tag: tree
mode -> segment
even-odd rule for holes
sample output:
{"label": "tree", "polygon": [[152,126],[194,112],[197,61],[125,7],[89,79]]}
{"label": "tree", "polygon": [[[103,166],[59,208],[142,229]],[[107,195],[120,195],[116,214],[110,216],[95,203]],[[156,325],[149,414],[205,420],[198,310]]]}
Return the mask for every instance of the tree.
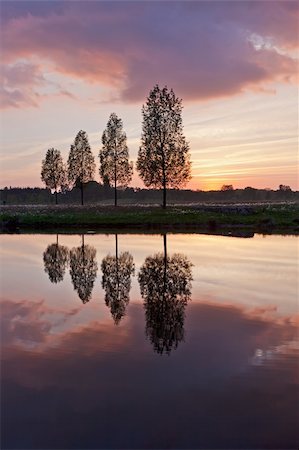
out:
{"label": "tree", "polygon": [[90,300],[98,268],[96,260],[96,250],[93,246],[85,245],[84,242],[84,235],[82,235],[82,243],[81,247],[71,249],[70,254],[70,274],[73,284],[74,288],[78,293],[79,297],[84,304]]}
{"label": "tree", "polygon": [[184,339],[184,328],[185,308],[191,297],[192,263],[182,254],[175,254],[171,257],[167,256],[166,241],[166,235],[164,235],[164,254],[160,253],[147,257],[139,273],[138,278],[140,286],[141,294],[144,300],[144,304],[146,321],[146,334],[150,339],[156,352],[160,354],[166,353],[170,354],[172,348],[177,348],[179,342]]}
{"label": "tree", "polygon": [[110,308],[111,314],[114,320],[115,324],[118,324],[124,315],[127,306],[129,302],[129,294],[131,287],[131,275],[134,274],[134,269],[135,269],[132,255],[128,252],[123,252],[118,255],[118,238],[115,234],[116,249],[115,256],[108,255],[103,259],[101,267],[103,273],[102,282],[102,286],[105,291],[105,303]]}
{"label": "tree", "polygon": [[280,183],[279,188],[280,191],[289,192],[291,191],[291,187],[289,185],[285,185],[281,184]]}
{"label": "tree", "polygon": [[55,202],[57,205],[57,191],[65,186],[66,182],[66,168],[63,162],[60,151],[53,148],[47,149],[46,158],[42,161],[41,180],[45,183],[47,188],[54,189],[55,193]]}
{"label": "tree", "polygon": [[122,120],[114,113],[112,113],[109,118],[106,128],[102,136],[102,142],[103,146],[99,153],[100,165],[99,172],[104,184],[114,185],[115,195],[115,206],[117,206],[117,186],[127,187],[132,178],[133,166],[129,161],[129,157],[126,134],[123,130]]}
{"label": "tree", "polygon": [[232,191],[234,190],[233,185],[222,185],[221,190],[222,191]]}
{"label": "tree", "polygon": [[76,136],[74,143],[71,146],[69,155],[68,160],[68,175],[69,181],[80,187],[81,191],[81,204],[84,204],[83,194],[83,190],[84,184],[88,182],[93,180],[95,169],[95,161],[88,141],[88,137],[85,131],[80,130]]}
{"label": "tree", "polygon": [[57,237],[56,242],[48,246],[43,255],[44,265],[44,271],[48,274],[49,278],[52,283],[57,283],[63,280],[64,274],[65,274],[65,270],[69,260],[69,251],[67,247],[58,244],[58,234]]}
{"label": "tree", "polygon": [[182,101],[176,97],[172,89],[169,91],[167,87],[160,89],[157,84],[150,93],[146,103],[142,109],[143,120],[141,142],[141,146],[138,153],[137,165],[137,169],[146,187],[151,187],[163,189],[163,208],[166,208],[166,194],[167,188],[178,188],[186,184],[191,177],[190,171],[191,167],[188,142],[187,143],[183,134],[182,117]]}

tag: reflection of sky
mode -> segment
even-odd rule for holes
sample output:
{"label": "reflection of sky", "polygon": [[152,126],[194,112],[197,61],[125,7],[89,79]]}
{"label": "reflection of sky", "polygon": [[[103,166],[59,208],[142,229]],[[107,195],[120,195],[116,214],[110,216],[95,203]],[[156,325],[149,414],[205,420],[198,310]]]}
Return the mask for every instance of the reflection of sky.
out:
{"label": "reflection of sky", "polygon": [[[289,236],[256,236],[250,239],[215,236],[167,235],[167,254],[182,253],[193,263],[192,301],[186,305],[185,338],[169,356],[156,354],[145,334],[145,317],[136,276],[135,275],[125,318],[116,327],[105,304],[101,281],[100,263],[104,256],[114,253],[115,235],[85,235],[85,243],[97,249],[98,274],[90,303],[83,305],[73,289],[68,270],[62,283],[51,284],[43,267],[43,253],[48,245],[56,241],[56,235],[1,235],[1,273],[2,409],[3,448],[187,448],[295,448],[298,398],[297,383],[298,366],[296,284],[296,238]],[[119,252],[129,251],[133,256],[137,274],[146,257],[163,250],[163,238],[158,235],[118,235]],[[59,243],[70,248],[81,245],[81,237],[77,235],[59,235]]]}
{"label": "reflection of sky", "polygon": [[[297,314],[297,238],[290,236],[266,236],[257,235],[252,239],[245,239],[229,237],[202,235],[177,235],[167,236],[167,247],[169,255],[176,252],[183,253],[193,264],[192,302],[212,302],[245,306],[250,309],[275,309],[275,314],[281,316]],[[47,246],[56,241],[56,235],[20,236],[7,235],[1,236],[2,268],[2,295],[5,299],[28,300],[44,300],[50,307],[79,308],[84,317],[96,311],[97,317],[108,317],[104,301],[104,293],[101,286],[101,261],[108,253],[113,254],[115,250],[115,235],[85,235],[85,243],[94,246],[97,252],[98,271],[90,303],[81,309],[81,301],[73,290],[71,280],[67,269],[63,282],[56,284],[51,284],[44,270],[42,256]],[[140,302],[140,292],[137,280],[138,271],[147,256],[163,251],[163,241],[160,235],[119,235],[119,252],[128,251],[132,254],[135,266],[135,277],[132,277],[132,286],[130,297],[132,302]],[[59,243],[69,248],[81,246],[81,237],[77,235],[59,235]]]}
{"label": "reflection of sky", "polygon": [[140,304],[130,304],[127,319],[121,326],[93,321],[87,326],[78,326],[60,335],[58,339],[48,334],[46,323],[38,314],[38,307],[28,303],[18,315],[26,324],[26,317],[30,319],[30,327],[35,330],[35,338],[40,345],[34,350],[23,345],[14,338],[27,337],[25,328],[3,328],[2,401],[3,445],[9,443],[14,448],[265,448],[295,448],[296,437],[297,403],[296,383],[297,367],[294,354],[286,350],[281,358],[273,358],[270,365],[250,364],[257,349],[275,348],[285,341],[292,341],[297,331],[293,326],[248,316],[240,308],[193,303],[188,305],[185,324],[186,338],[170,356],[155,355],[144,335],[144,312]]}

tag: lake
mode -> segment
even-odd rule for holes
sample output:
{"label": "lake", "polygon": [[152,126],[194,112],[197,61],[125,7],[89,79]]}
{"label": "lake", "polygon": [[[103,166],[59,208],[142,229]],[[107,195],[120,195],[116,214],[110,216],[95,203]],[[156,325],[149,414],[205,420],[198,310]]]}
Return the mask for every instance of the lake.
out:
{"label": "lake", "polygon": [[137,234],[103,234],[72,235],[1,235],[1,394],[2,449],[144,449],[250,449],[295,449],[299,446],[298,417],[298,237],[273,235],[248,238],[192,234],[143,235]]}

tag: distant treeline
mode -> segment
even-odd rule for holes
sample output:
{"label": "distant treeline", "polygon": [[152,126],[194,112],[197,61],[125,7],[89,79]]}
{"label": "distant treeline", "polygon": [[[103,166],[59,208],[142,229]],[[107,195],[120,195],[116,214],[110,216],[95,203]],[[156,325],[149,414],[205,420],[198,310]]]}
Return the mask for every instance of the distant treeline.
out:
{"label": "distant treeline", "polygon": [[[169,189],[169,203],[200,202],[269,202],[292,201],[299,201],[299,192],[281,188],[277,190],[261,189],[256,189],[249,186],[244,189],[223,189],[219,191],[201,191]],[[55,204],[55,196],[49,189],[41,188],[25,188],[5,187],[0,193],[1,204]],[[136,204],[156,203],[161,204],[161,190],[153,189],[127,188],[119,191],[119,198],[121,203]],[[114,197],[114,188],[107,185],[100,184],[95,181],[91,181],[84,186],[84,197],[87,204],[102,202],[113,205]],[[59,204],[80,204],[81,200],[80,188],[74,187],[72,190],[58,193],[58,200]]]}

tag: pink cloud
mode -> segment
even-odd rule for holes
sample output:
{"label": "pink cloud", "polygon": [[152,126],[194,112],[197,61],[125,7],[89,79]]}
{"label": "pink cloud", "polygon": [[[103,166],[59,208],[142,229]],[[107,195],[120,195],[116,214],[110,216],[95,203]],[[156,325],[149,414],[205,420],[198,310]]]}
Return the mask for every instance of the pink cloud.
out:
{"label": "pink cloud", "polygon": [[[105,84],[113,87],[123,101],[142,101],[154,83],[167,84],[175,89],[182,98],[189,100],[199,100],[232,95],[257,88],[263,89],[271,82],[294,82],[297,72],[297,62],[287,52],[297,46],[298,18],[298,8],[294,2],[211,2],[184,2],[173,5],[167,3],[126,3],[120,4],[71,2],[57,5],[43,9],[32,4],[27,10],[14,8],[13,12],[4,21],[2,34],[4,62],[12,64],[21,59],[46,61],[52,71],[79,78],[89,83]],[[27,76],[25,72],[10,76],[15,82],[16,97],[19,90],[18,83],[24,84]],[[33,94],[32,101],[37,101]]]}
{"label": "pink cloud", "polygon": [[[42,66],[29,62],[22,62],[18,61],[15,63],[6,65],[2,68],[1,75],[0,101],[3,109],[13,107],[37,107],[40,101],[45,98],[55,96],[66,96],[70,98],[75,98],[73,94],[66,89],[64,89],[57,83],[48,81],[43,74],[43,70]],[[51,92],[45,92],[50,89]]]}

